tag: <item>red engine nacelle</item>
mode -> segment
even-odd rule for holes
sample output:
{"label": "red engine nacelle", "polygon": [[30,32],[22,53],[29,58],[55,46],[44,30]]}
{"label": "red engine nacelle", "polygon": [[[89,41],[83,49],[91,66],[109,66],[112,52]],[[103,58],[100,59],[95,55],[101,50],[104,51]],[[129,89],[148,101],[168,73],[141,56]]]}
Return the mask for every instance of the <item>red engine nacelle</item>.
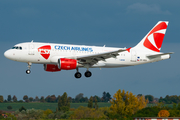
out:
{"label": "red engine nacelle", "polygon": [[51,64],[44,64],[44,70],[50,72],[54,72],[61,71],[61,69],[64,70],[69,70],[76,69],[77,65],[78,65],[77,60],[73,59],[62,58],[58,59],[58,64],[57,65]]}
{"label": "red engine nacelle", "polygon": [[58,63],[61,69],[65,70],[69,70],[76,69],[78,62],[77,64],[77,60],[73,59],[61,58],[59,60],[58,58]]}
{"label": "red engine nacelle", "polygon": [[50,72],[55,72],[60,71],[62,70],[58,68],[58,65],[50,64],[44,64],[44,70]]}

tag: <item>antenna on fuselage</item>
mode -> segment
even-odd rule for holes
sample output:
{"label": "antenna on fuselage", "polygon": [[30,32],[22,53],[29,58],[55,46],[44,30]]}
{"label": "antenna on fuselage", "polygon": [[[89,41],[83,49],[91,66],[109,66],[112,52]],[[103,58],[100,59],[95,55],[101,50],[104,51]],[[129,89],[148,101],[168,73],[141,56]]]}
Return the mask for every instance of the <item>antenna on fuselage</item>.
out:
{"label": "antenna on fuselage", "polygon": [[33,43],[33,40],[30,42]]}
{"label": "antenna on fuselage", "polygon": [[105,47],[107,45],[102,46]]}

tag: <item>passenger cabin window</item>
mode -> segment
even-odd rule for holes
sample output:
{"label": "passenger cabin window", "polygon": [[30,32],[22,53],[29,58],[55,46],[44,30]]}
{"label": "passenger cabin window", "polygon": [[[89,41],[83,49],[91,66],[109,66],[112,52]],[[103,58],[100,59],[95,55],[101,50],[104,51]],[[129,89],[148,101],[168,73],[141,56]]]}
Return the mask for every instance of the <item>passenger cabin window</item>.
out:
{"label": "passenger cabin window", "polygon": [[14,49],[22,50],[22,47],[18,46],[14,46],[14,47],[11,48]]}

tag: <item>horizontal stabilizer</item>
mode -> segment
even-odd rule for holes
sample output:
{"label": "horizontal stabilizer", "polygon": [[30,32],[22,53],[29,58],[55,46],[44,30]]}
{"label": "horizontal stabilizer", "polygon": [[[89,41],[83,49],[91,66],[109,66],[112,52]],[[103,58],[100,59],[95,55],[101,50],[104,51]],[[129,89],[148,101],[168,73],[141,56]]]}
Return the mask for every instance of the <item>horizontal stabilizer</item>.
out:
{"label": "horizontal stabilizer", "polygon": [[175,52],[170,52],[168,53],[164,53],[151,55],[147,55],[147,57],[151,59],[159,57],[163,55],[167,55],[172,54]]}

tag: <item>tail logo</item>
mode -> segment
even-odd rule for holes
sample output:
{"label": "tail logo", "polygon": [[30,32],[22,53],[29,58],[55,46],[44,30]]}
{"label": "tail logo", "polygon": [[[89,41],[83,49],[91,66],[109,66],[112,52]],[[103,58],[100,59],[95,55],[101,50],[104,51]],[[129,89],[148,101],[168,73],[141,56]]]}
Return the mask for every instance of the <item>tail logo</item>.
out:
{"label": "tail logo", "polygon": [[51,46],[49,45],[44,45],[46,46],[42,46],[38,48],[38,51],[41,55],[43,57],[47,60],[49,58],[50,54]]}
{"label": "tail logo", "polygon": [[160,23],[156,26],[151,31],[147,36],[145,39],[144,43],[143,44],[145,47],[151,50],[158,52],[160,52],[161,47],[164,37],[166,31],[167,25],[165,22],[162,22]]}

